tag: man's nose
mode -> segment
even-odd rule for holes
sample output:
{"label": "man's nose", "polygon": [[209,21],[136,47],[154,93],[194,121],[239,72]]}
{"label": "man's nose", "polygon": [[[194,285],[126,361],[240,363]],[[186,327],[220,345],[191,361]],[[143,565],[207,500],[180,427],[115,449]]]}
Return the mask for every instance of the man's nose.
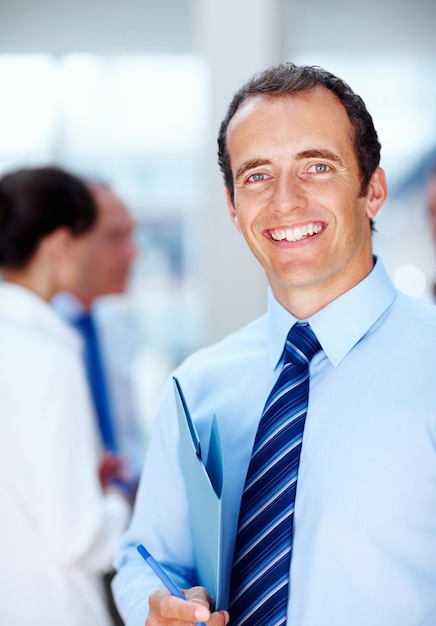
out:
{"label": "man's nose", "polygon": [[307,205],[307,194],[305,191],[303,182],[299,179],[297,175],[292,173],[288,173],[277,176],[271,200],[270,206],[273,211],[281,213],[303,208]]}

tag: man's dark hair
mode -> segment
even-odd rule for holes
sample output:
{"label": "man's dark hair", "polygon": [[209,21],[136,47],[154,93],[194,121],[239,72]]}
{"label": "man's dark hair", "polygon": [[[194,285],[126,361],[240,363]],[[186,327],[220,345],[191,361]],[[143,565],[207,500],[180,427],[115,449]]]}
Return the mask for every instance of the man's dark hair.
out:
{"label": "man's dark hair", "polygon": [[91,194],[85,183],[77,177],[57,167],[47,166],[48,167],[26,168],[5,174],[0,180],[0,266],[7,268],[22,268],[29,262],[42,239],[59,227],[63,226],[69,229],[74,236],[80,236],[92,228],[96,219],[96,206]]}
{"label": "man's dark hair", "polygon": [[354,146],[359,168],[361,184],[361,195],[365,195],[370,178],[380,162],[380,152],[381,146],[373,122],[372,118],[360,96],[356,95],[347,83],[326,70],[316,66],[297,66],[292,63],[283,63],[276,66],[271,67],[255,75],[241,88],[235,94],[229,106],[225,117],[219,129],[218,142],[218,162],[224,178],[225,185],[234,200],[234,192],[233,177],[226,142],[227,131],[231,120],[238,109],[246,100],[255,95],[260,95],[270,98],[291,95],[312,90],[318,87],[322,87],[332,92],[342,104],[346,111],[354,132]]}

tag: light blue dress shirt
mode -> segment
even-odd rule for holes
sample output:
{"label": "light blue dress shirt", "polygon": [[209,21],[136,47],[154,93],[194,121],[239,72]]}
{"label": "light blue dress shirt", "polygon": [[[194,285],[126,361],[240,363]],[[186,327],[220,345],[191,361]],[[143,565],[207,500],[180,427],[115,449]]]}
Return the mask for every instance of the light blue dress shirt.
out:
{"label": "light blue dress shirt", "polygon": [[[436,626],[436,307],[397,293],[379,260],[367,278],[308,319],[323,348],[311,362],[311,387],[298,480],[287,626]],[[205,437],[215,412],[222,437],[224,462],[225,578],[229,578],[241,496],[256,430],[267,395],[279,375],[286,336],[295,319],[269,294],[268,314],[215,345],[193,354],[176,371],[201,437]],[[114,586],[116,599],[128,626],[144,626],[148,595],[161,584],[137,554],[136,544],[142,542],[184,589],[197,582],[184,485],[179,464],[177,417],[172,386],[169,381],[163,395],[145,465],[133,518],[116,558],[117,575]]]}

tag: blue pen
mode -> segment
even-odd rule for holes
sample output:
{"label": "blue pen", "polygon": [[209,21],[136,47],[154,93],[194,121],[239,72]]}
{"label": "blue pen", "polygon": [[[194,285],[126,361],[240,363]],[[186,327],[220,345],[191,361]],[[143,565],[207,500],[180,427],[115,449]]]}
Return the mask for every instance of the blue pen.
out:
{"label": "blue pen", "polygon": [[[166,573],[157,561],[153,557],[145,548],[142,544],[137,545],[137,550],[161,581],[171,594],[184,600],[186,600],[186,598],[180,590]],[[207,626],[202,622],[196,622],[196,626]]]}

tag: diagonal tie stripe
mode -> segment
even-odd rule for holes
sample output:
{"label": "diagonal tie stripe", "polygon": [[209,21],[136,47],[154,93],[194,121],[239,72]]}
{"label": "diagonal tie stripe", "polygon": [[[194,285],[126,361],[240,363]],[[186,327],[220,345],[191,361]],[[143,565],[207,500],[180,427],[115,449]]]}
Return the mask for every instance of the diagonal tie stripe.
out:
{"label": "diagonal tie stripe", "polygon": [[231,580],[230,611],[232,626],[278,626],[286,623],[294,509],[297,485],[298,469],[304,426],[307,411],[309,387],[309,362],[321,346],[308,325],[299,323],[293,326],[288,335],[285,350],[285,361],[282,371],[267,400],[259,425],[248,470],[241,504]]}

